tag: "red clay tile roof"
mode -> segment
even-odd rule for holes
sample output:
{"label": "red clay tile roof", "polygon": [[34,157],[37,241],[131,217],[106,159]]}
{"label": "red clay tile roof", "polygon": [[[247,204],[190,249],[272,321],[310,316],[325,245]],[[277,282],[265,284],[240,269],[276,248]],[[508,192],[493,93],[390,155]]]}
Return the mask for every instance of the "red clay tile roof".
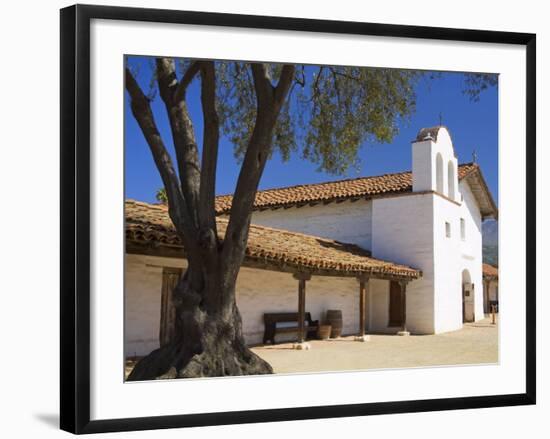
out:
{"label": "red clay tile roof", "polygon": [[[272,209],[310,204],[316,204],[320,202],[327,203],[340,200],[355,199],[366,199],[386,195],[408,192],[412,192],[412,171],[367,177],[315,184],[302,185],[257,191],[254,210]],[[216,197],[216,210],[218,214],[229,213],[231,207],[232,195],[224,195]],[[458,176],[459,180],[479,170],[479,166],[474,163],[469,163],[458,166]]]}
{"label": "red clay tile roof", "polygon": [[[422,272],[406,266],[372,258],[370,252],[355,245],[309,235],[255,225],[251,225],[245,259],[243,265],[257,267],[261,265],[268,269],[283,271],[309,271],[319,274],[335,274],[341,276],[369,275],[373,277],[383,277],[394,276],[412,279],[420,277]],[[126,241],[156,244],[164,244],[181,247],[181,243],[170,220],[165,206],[127,200],[125,204],[126,228]],[[218,217],[217,222],[219,236],[224,236],[228,220]]]}
{"label": "red clay tile roof", "polygon": [[483,277],[496,278],[498,278],[498,268],[495,267],[489,264],[483,263],[482,272],[483,270]]}

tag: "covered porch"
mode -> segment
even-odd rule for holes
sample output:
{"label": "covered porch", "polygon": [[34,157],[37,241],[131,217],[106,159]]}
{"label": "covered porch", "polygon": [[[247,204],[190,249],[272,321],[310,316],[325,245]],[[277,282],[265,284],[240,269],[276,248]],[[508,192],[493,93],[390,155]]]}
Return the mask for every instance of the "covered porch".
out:
{"label": "covered porch", "polygon": [[[297,317],[291,338],[276,335],[275,343],[291,341],[298,350],[311,348],[307,341],[306,313],[310,313],[313,319],[323,323],[327,309],[341,309],[343,316],[343,336],[352,335],[354,340],[367,341],[370,330],[382,327],[383,331],[407,336],[406,301],[408,283],[421,276],[421,272],[406,266],[372,258],[370,252],[355,245],[288,231],[252,225],[245,257],[237,283],[237,303],[242,316],[244,337],[249,345],[261,345],[265,331],[264,315],[271,313],[295,313]],[[135,315],[126,315],[126,326],[138,325],[141,318],[138,314],[155,313],[158,320],[158,332],[148,339],[149,346],[153,347],[156,338],[160,345],[164,343],[173,311],[171,307],[171,292],[186,266],[185,252],[169,221],[164,207],[135,202],[126,202],[127,306],[131,313],[136,305],[130,297],[145,283],[141,278],[148,272],[156,278],[159,301],[149,303],[147,312],[136,308]],[[137,343],[145,336],[135,335],[136,343],[127,343],[127,355],[140,354]],[[218,222],[219,234],[223,236],[227,222],[220,218]],[[371,298],[381,298],[375,303],[371,303]],[[153,321],[149,332],[155,331]]]}

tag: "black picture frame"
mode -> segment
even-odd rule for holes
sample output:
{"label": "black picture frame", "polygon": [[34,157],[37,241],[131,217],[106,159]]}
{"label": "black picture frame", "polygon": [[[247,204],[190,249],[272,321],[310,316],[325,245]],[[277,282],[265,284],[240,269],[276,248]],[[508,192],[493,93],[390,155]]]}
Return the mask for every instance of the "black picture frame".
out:
{"label": "black picture frame", "polygon": [[[61,275],[60,425],[62,429],[76,434],[183,427],[311,419],[318,418],[359,416],[379,414],[432,411],[535,404],[536,398],[536,228],[536,176],[535,171],[536,145],[536,38],[536,34],[320,20],[119,7],[76,5],[61,10],[60,32],[61,130]],[[526,358],[525,393],[501,395],[292,408],[216,413],[188,414],[120,419],[90,420],[90,156],[90,23],[92,19],[121,20],[315,32],[455,41],[511,44],[526,46],[526,138],[527,174],[526,189]]]}

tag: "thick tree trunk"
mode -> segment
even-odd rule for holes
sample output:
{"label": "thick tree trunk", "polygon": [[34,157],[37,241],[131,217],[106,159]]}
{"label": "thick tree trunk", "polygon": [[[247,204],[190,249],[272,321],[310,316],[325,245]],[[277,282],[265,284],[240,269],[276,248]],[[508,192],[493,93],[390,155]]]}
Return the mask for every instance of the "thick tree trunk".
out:
{"label": "thick tree trunk", "polygon": [[[167,192],[170,216],[186,250],[189,268],[178,284],[173,296],[176,308],[174,339],[138,362],[129,376],[129,380],[260,374],[273,373],[271,366],[247,348],[242,334],[241,319],[235,300],[235,283],[245,252],[255,194],[271,148],[274,127],[294,76],[294,65],[284,65],[277,87],[273,86],[266,66],[262,64],[251,64],[258,104],[257,120],[242,165],[233,199],[230,217],[223,244],[218,239],[215,220],[214,195],[219,135],[219,122],[216,110],[216,85],[214,63],[205,61],[193,63],[179,84],[173,59],[159,58],[156,63],[159,89],[170,121],[179,171],[179,183],[172,162],[158,131],[149,101],[140,88],[130,71],[126,68],[126,87],[132,99],[132,110],[149,144]],[[201,72],[201,98],[204,116],[203,164],[199,166],[198,151],[191,122],[184,99],[185,89],[198,71]]]}
{"label": "thick tree trunk", "polygon": [[[241,317],[235,302],[235,285],[222,287],[223,282],[206,282],[204,290],[200,292],[192,291],[189,280],[189,272],[185,272],[173,293],[176,309],[175,336],[167,345],[155,350],[138,362],[128,377],[129,381],[164,379],[266,374],[273,373],[272,366],[255,354],[246,346],[242,333]],[[212,300],[217,297],[225,300]]]}

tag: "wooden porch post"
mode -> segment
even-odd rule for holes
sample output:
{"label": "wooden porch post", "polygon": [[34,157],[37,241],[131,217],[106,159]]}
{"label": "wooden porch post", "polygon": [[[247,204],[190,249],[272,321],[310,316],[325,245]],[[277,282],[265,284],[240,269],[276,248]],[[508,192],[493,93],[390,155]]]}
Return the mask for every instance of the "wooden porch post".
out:
{"label": "wooden porch post", "polygon": [[402,325],[401,330],[396,334],[402,336],[406,336],[410,335],[409,331],[407,330],[406,323],[406,288],[408,281],[404,280],[400,280],[399,282],[401,293],[402,321]]}
{"label": "wooden porch post", "polygon": [[311,280],[311,274],[304,272],[298,272],[293,275],[294,278],[298,280],[298,313],[299,317],[298,326],[298,345],[303,347],[305,339],[305,312],[306,290],[306,281]]}
{"label": "wooden porch post", "polygon": [[358,335],[362,336],[365,334],[366,326],[366,321],[365,323],[366,317],[366,284],[365,280],[360,280],[360,288],[359,286],[360,292],[360,334]]}
{"label": "wooden porch post", "polygon": [[366,300],[367,292],[370,283],[369,278],[365,277],[358,277],[359,287],[359,335],[355,338],[357,342],[358,341],[368,341],[369,337],[366,333]]}
{"label": "wooden porch post", "polygon": [[298,339],[299,343],[303,343],[305,339],[304,327],[305,313],[305,299],[306,283],[305,279],[299,279],[298,307],[299,319],[299,335]]}
{"label": "wooden porch post", "polygon": [[490,312],[490,299],[489,292],[490,284],[490,280],[483,279],[484,291],[484,312],[485,314]]}

